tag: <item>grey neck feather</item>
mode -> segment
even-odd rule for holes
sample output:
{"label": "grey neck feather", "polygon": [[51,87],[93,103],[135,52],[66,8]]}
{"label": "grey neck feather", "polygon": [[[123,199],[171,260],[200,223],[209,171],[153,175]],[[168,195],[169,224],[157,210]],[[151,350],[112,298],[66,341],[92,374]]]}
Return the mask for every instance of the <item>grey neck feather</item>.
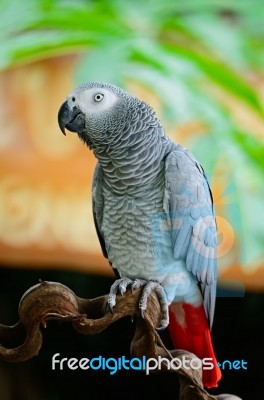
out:
{"label": "grey neck feather", "polygon": [[163,161],[165,157],[175,145],[165,134],[153,110],[143,102],[140,102],[140,108],[137,109],[137,113],[118,133],[114,132],[114,139],[104,146],[91,146],[102,168],[104,177],[104,183],[108,189],[118,194],[143,194],[146,189],[161,179],[163,179],[162,175]]}

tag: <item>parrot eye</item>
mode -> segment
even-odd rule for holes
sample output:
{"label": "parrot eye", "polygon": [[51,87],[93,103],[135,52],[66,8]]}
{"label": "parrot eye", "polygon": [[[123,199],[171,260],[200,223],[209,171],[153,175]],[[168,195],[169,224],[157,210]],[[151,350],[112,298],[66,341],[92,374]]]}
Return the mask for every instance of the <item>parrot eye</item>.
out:
{"label": "parrot eye", "polygon": [[101,102],[103,100],[104,96],[102,93],[97,93],[96,95],[95,93],[94,100],[97,102]]}

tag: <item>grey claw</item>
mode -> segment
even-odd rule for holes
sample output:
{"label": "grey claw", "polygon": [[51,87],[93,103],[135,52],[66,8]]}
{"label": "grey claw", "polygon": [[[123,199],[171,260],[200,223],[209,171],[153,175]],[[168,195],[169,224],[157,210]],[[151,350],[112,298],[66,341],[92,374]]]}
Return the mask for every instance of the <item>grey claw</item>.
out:
{"label": "grey claw", "polygon": [[143,297],[143,294],[139,303],[139,308],[141,315],[144,320],[145,316],[144,314],[147,307],[147,303]]}
{"label": "grey claw", "polygon": [[122,297],[123,296],[127,289],[127,287],[133,283],[131,279],[127,278],[122,278],[124,279],[119,279],[114,282],[110,289],[110,291],[108,299],[108,305],[111,312],[113,312],[113,309],[116,304],[116,297],[118,293],[120,293]]}
{"label": "grey claw", "polygon": [[159,327],[156,328],[157,331],[162,331],[166,329],[168,325],[168,321],[166,320],[162,320]]}
{"label": "grey claw", "polygon": [[119,291],[121,295],[122,297],[126,291],[126,287],[124,285],[120,285],[119,287]]}
{"label": "grey claw", "polygon": [[112,313],[113,313],[113,309],[116,303],[115,298],[114,296],[109,297],[111,296],[109,296],[107,303],[109,308],[111,312]]}

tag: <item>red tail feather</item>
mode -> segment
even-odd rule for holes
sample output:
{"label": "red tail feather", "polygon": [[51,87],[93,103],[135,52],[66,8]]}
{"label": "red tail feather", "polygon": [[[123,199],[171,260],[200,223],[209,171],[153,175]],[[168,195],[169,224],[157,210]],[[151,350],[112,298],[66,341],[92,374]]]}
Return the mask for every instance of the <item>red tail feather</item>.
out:
{"label": "red tail feather", "polygon": [[176,349],[183,349],[192,352],[200,359],[207,358],[212,358],[212,362],[215,367],[211,370],[203,370],[203,384],[208,388],[216,387],[218,382],[221,378],[221,372],[217,364],[216,358],[213,349],[210,331],[204,309],[203,305],[196,307],[186,303],[172,303],[169,308],[170,320],[169,327],[168,327],[172,341]]}

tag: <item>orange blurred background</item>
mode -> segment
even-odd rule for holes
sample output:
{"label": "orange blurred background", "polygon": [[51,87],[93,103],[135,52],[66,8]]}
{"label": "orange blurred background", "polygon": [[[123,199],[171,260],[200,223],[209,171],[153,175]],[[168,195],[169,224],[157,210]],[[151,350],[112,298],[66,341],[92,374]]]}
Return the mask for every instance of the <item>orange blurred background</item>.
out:
{"label": "orange blurred background", "polygon": [[[1,90],[1,101],[0,170],[0,262],[11,267],[53,268],[72,269],[99,274],[112,275],[111,269],[102,255],[93,222],[91,199],[91,183],[96,160],[92,153],[79,140],[76,134],[68,133],[66,139],[60,132],[57,122],[57,112],[65,97],[75,86],[73,75],[78,56],[68,55],[31,63],[1,72],[0,76]],[[219,282],[223,284],[233,280],[239,282],[247,289],[259,290],[264,288],[264,270],[262,266],[248,272],[232,261],[220,271]],[[229,252],[235,241],[234,232],[227,219],[219,214],[218,225],[221,238],[219,245],[220,256]],[[202,130],[201,122],[193,121],[169,130],[170,136],[184,145],[192,133]],[[159,111],[159,102],[153,94],[139,85],[130,83],[131,90],[137,95],[150,103],[155,109]],[[223,190],[223,178],[220,171],[215,177],[212,183],[216,206],[221,215],[221,202],[218,198]]]}

